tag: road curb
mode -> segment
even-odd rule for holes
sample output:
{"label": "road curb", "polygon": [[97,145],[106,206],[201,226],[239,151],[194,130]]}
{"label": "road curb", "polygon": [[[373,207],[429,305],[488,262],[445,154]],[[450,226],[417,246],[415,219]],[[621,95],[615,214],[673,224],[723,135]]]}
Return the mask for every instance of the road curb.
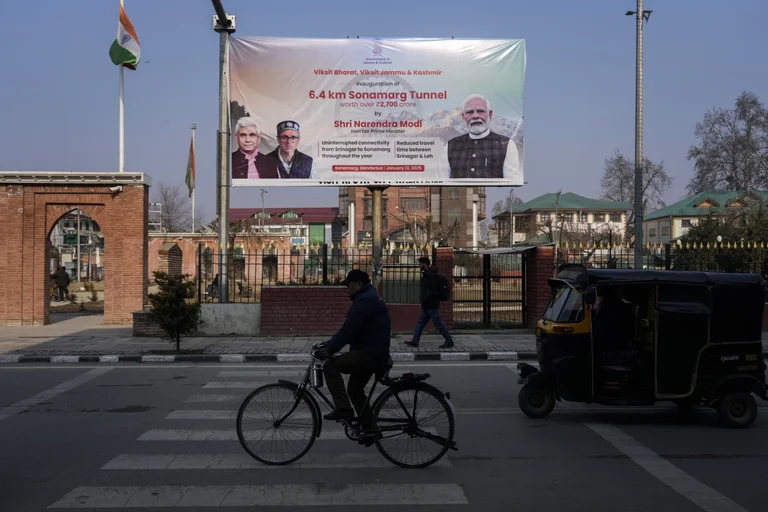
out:
{"label": "road curb", "polygon": [[[256,362],[305,363],[310,361],[310,355],[299,353],[289,353],[287,354],[214,354],[174,355],[40,355],[10,354],[0,355],[0,364],[35,363],[73,364],[78,363],[178,363],[235,363]],[[494,351],[484,352],[472,351],[470,352],[394,352],[390,354],[394,362],[431,361],[503,361],[536,360],[536,353],[531,351]]]}

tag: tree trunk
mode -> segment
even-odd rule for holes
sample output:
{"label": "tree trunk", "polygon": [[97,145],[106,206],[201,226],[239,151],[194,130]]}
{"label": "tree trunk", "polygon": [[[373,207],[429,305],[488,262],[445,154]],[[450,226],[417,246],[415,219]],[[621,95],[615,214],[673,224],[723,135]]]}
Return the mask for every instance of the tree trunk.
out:
{"label": "tree trunk", "polygon": [[180,335],[177,335],[176,338],[176,351],[179,352],[180,350]]}

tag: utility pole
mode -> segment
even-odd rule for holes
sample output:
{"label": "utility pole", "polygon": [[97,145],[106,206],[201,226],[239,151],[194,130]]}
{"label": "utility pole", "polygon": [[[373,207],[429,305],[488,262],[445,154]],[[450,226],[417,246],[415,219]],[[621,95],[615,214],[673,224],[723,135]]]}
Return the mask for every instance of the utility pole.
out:
{"label": "utility pole", "polygon": [[511,229],[509,237],[509,245],[511,248],[514,244],[515,228],[515,218],[513,214],[514,206],[514,187],[510,187],[510,206],[509,210],[510,214],[510,229]]}
{"label": "utility pole", "polygon": [[218,236],[219,254],[219,303],[229,302],[228,256],[229,220],[229,157],[230,142],[229,117],[228,78],[229,54],[229,35],[235,32],[235,16],[226,14],[220,0],[211,0],[216,13],[213,19],[213,28],[220,36],[219,69],[219,120],[217,161],[218,159],[217,187],[219,230]]}
{"label": "utility pole", "polygon": [[653,10],[643,10],[643,0],[637,0],[636,11],[629,11],[625,13],[628,17],[634,15],[636,19],[636,93],[635,116],[635,159],[634,230],[634,269],[642,269],[642,242],[643,232],[642,228],[643,212],[643,91],[643,21],[647,21]]}
{"label": "utility pole", "polygon": [[263,220],[265,217],[265,199],[264,197],[267,192],[264,188],[260,189],[261,192],[262,210],[259,220],[259,229],[261,233],[262,231],[262,226]]}

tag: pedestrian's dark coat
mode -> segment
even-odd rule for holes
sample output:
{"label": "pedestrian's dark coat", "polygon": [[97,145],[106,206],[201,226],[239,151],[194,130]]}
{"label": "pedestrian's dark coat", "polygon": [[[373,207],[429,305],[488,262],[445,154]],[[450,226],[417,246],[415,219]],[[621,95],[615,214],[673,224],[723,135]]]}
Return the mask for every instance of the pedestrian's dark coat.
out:
{"label": "pedestrian's dark coat", "polygon": [[421,305],[423,310],[434,309],[438,309],[439,305],[438,292],[438,287],[437,270],[433,266],[421,271],[420,287],[421,291],[420,299]]}

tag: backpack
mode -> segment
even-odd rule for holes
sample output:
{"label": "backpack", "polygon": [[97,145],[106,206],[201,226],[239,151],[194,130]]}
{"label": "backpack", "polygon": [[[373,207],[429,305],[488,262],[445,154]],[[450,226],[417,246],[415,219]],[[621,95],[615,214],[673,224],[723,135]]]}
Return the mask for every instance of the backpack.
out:
{"label": "backpack", "polygon": [[442,273],[436,273],[437,293],[437,297],[439,301],[447,301],[451,299],[451,286],[449,281]]}

